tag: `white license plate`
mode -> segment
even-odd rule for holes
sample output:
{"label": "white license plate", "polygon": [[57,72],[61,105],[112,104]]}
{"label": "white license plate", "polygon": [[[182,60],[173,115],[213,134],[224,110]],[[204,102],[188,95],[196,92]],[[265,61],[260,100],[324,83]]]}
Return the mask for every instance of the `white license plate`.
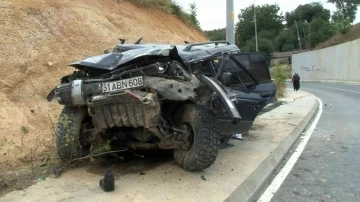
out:
{"label": "white license plate", "polygon": [[120,91],[126,89],[132,88],[139,87],[143,86],[143,79],[140,75],[140,77],[137,77],[126,79],[113,82],[104,82],[102,85],[102,91],[103,93],[108,92]]}

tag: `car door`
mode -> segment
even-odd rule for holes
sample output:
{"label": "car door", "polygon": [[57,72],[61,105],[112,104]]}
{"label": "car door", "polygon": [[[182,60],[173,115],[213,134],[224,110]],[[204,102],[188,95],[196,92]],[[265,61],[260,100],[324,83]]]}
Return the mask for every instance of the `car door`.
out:
{"label": "car door", "polygon": [[274,100],[276,92],[276,88],[271,79],[270,72],[266,55],[262,52],[257,52],[253,53],[249,53],[250,67],[249,65],[250,70],[249,70],[252,75],[259,83],[256,87],[251,90],[251,92],[259,93],[261,97],[266,98],[268,103]]}
{"label": "car door", "polygon": [[[218,68],[222,71],[217,73],[218,77],[236,96],[231,97],[231,98],[242,117],[242,121],[253,122],[260,111],[268,104],[275,94],[275,87],[271,81],[269,70],[267,67],[266,58],[263,53],[234,53],[236,54],[231,54],[221,62],[225,62],[222,68]],[[227,78],[223,76],[225,74],[232,75]],[[226,78],[226,81],[223,79]]]}

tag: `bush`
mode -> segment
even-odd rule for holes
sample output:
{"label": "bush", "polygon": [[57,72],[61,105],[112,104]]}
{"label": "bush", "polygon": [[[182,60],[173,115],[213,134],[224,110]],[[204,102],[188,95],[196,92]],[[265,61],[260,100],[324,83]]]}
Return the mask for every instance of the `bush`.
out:
{"label": "bush", "polygon": [[333,27],[334,27],[333,29],[338,33],[342,34],[343,35],[349,32],[350,28],[352,27],[351,22],[349,19],[344,19],[335,23],[333,23]]}
{"label": "bush", "polygon": [[175,15],[176,16],[182,21],[186,24],[193,27],[200,31],[202,31],[198,24],[197,24],[189,13],[185,12],[182,8],[176,1],[172,0],[127,0],[127,1],[139,4],[145,7],[150,7],[152,6],[171,14]]}
{"label": "bush", "polygon": [[309,28],[308,41],[312,47],[314,47],[318,44],[324,41],[325,41],[334,35],[334,31],[333,26],[331,26],[330,22],[322,20],[323,19],[317,18],[316,18],[309,24]]}
{"label": "bush", "polygon": [[223,29],[217,29],[205,31],[205,32],[209,39],[211,41],[226,40],[226,28],[221,28]]}
{"label": "bush", "polygon": [[171,4],[171,12],[173,15],[180,16],[183,14],[182,11],[181,7],[178,3],[174,2],[175,3]]}
{"label": "bush", "polygon": [[341,34],[338,34],[326,41],[321,43],[314,48],[314,50],[325,48],[343,43],[350,41],[355,40],[360,38],[360,23],[358,23],[350,28],[350,29],[345,35]]}
{"label": "bush", "polygon": [[[263,52],[265,52],[268,56],[273,52],[274,52],[276,48],[275,48],[274,44],[271,40],[264,38],[258,37],[258,51]],[[240,46],[241,49],[248,52],[252,52],[256,51],[256,44],[255,37],[253,37],[253,38],[247,41],[246,42],[244,46]]]}
{"label": "bush", "polygon": [[284,46],[283,44],[282,51],[284,52],[291,51],[295,50],[295,46],[292,44],[285,44]]}
{"label": "bush", "polygon": [[284,97],[284,95],[286,87],[286,81],[288,78],[289,67],[286,65],[279,65],[278,63],[274,63],[276,64],[271,68],[271,72],[274,84],[275,84],[277,92],[276,93],[276,97],[279,98]]}

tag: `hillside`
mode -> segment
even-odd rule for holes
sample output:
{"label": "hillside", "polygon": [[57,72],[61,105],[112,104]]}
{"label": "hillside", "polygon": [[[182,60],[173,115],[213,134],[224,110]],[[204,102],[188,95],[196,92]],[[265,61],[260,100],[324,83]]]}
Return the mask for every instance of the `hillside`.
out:
{"label": "hillside", "polygon": [[322,43],[321,43],[314,48],[314,50],[316,50],[333,46],[355,40],[359,38],[360,38],[360,23],[356,23],[349,31],[349,32],[343,35],[344,34],[338,34],[334,36]]}
{"label": "hillside", "polygon": [[15,167],[21,162],[27,162],[35,158],[40,159],[42,153],[53,149],[53,128],[49,116],[55,124],[62,107],[55,102],[49,103],[44,99],[50,90],[58,84],[61,76],[74,70],[65,65],[92,55],[102,54],[103,50],[114,47],[119,42],[118,38],[125,38],[130,42],[144,36],[143,42],[181,43],[185,40],[200,42],[208,39],[203,34],[188,26],[176,17],[157,9],[149,7],[147,8],[124,1],[108,0],[7,0],[0,0],[0,56],[0,161],[1,167],[8,169]]}

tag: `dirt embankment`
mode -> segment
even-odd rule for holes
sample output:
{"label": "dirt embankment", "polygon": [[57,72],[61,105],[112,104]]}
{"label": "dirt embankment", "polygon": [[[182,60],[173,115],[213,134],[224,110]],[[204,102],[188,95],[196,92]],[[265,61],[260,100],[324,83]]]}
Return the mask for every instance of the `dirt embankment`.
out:
{"label": "dirt embankment", "polygon": [[356,23],[358,24],[354,24],[346,34],[338,34],[319,44],[313,49],[316,50],[317,50],[333,46],[337,45],[351,41],[355,40],[360,38],[360,23]]}
{"label": "dirt embankment", "polygon": [[185,40],[196,42],[208,40],[203,34],[188,26],[174,16],[153,8],[145,8],[126,2],[120,2],[113,0],[23,0],[0,0],[0,141],[0,172],[2,167],[8,170],[19,165],[20,163],[42,158],[41,154],[53,148],[53,129],[49,116],[55,123],[62,107],[55,102],[50,103],[46,102],[45,98],[50,90],[58,84],[61,76],[74,70],[64,65],[92,55],[100,54],[106,49],[114,47],[118,42],[118,38],[126,38],[130,43],[144,35],[144,42],[181,43]]}

